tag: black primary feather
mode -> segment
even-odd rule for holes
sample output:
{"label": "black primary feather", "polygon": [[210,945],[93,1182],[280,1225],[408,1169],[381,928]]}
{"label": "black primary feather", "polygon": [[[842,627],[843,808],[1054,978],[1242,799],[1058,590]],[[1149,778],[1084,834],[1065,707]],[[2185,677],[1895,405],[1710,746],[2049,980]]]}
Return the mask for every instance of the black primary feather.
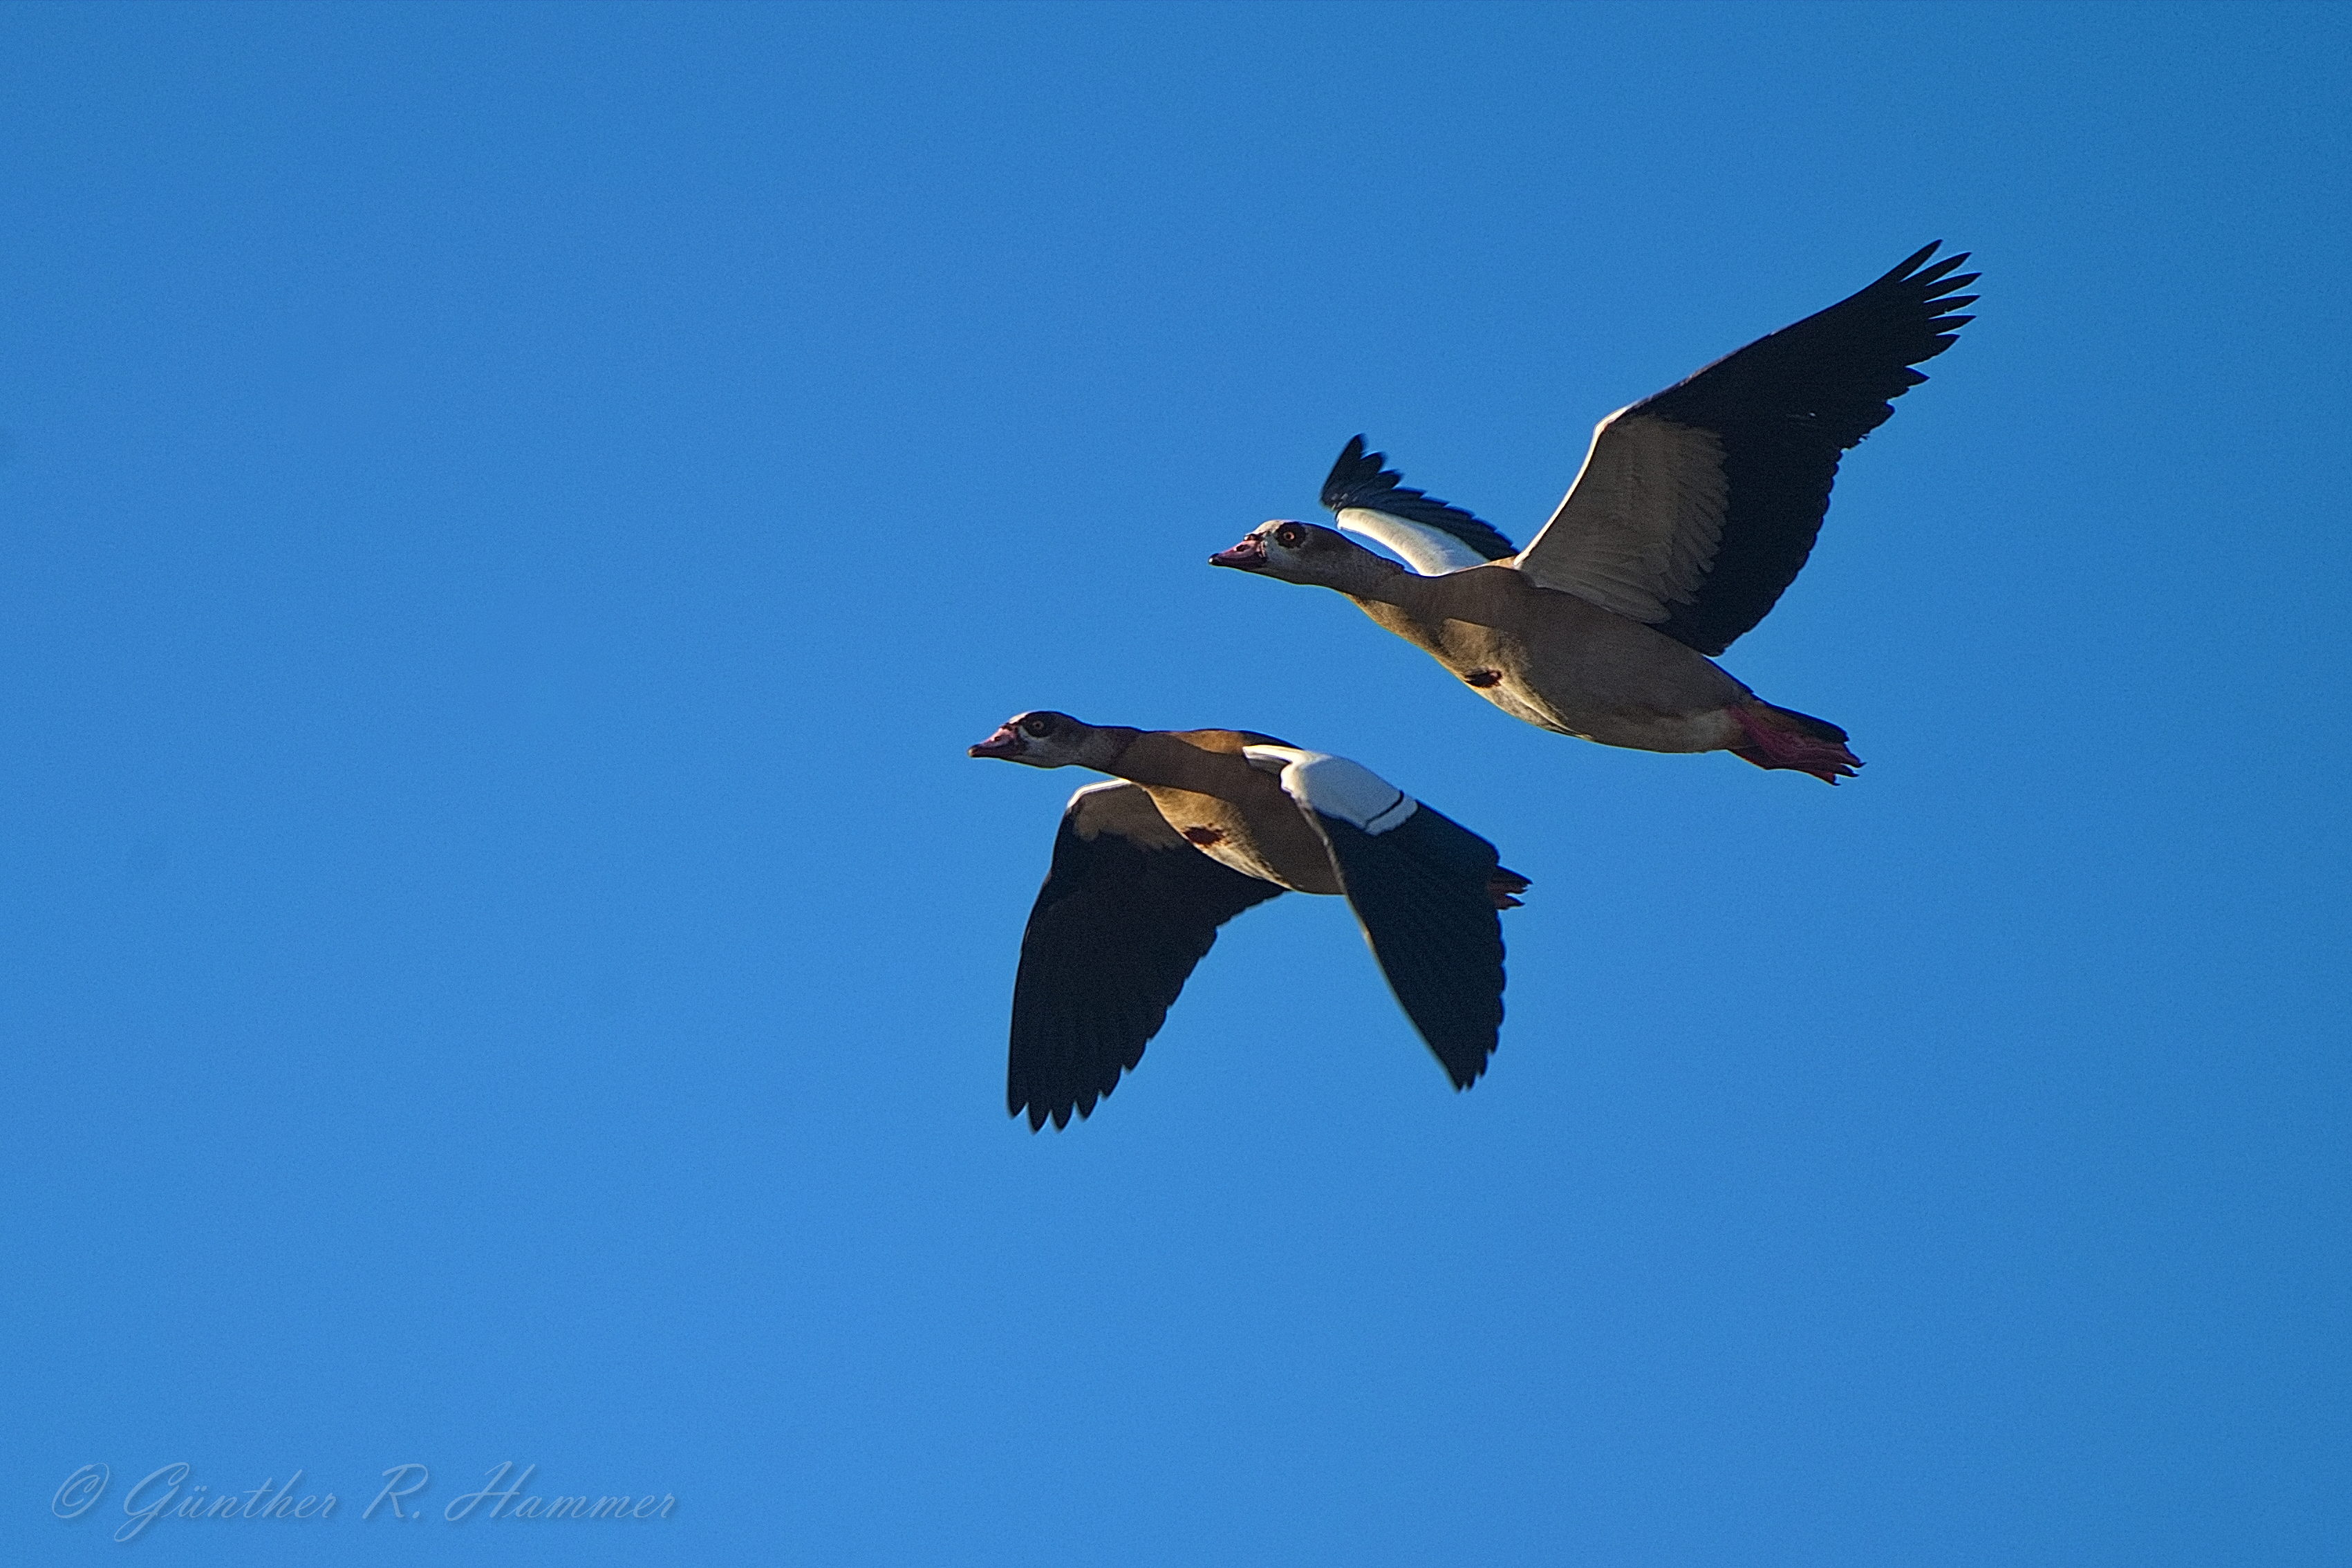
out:
{"label": "black primary feather", "polygon": [[1818,534],[1842,455],[1892,416],[1892,400],[1927,378],[1911,367],[1946,351],[1970,316],[1954,313],[1979,298],[1958,292],[1981,275],[1956,273],[1967,252],[1929,264],[1938,242],[1927,246],[1867,287],[1835,305],[1750,343],[1629,410],[1712,431],[1721,439],[1727,509],[1712,568],[1690,602],[1678,605],[1658,629],[1706,655],[1717,655],[1762,619],[1805,563]]}
{"label": "black primary feather", "polygon": [[1448,532],[1487,561],[1516,555],[1517,548],[1495,528],[1467,511],[1401,483],[1401,473],[1385,468],[1385,453],[1367,452],[1365,439],[1360,434],[1348,441],[1323,486],[1320,498],[1322,506],[1335,512],[1349,508],[1368,509]]}
{"label": "black primary feather", "polygon": [[1049,872],[1024,930],[1014,991],[1007,1074],[1007,1110],[1040,1130],[1047,1119],[1065,1128],[1074,1111],[1083,1119],[1138,1062],[1200,959],[1212,948],[1218,928],[1240,911],[1281,894],[1283,888],[1232,869],[1189,845],[1148,847],[1108,829],[1089,840],[1076,831],[1075,805],[1060,824]]}
{"label": "black primary feather", "polygon": [[1499,863],[1492,844],[1424,805],[1400,825],[1374,836],[1343,820],[1315,814],[1340,870],[1343,886],[1394,995],[1459,1090],[1480,1077],[1497,1043],[1504,1010],[1504,947],[1497,909],[1488,888]]}

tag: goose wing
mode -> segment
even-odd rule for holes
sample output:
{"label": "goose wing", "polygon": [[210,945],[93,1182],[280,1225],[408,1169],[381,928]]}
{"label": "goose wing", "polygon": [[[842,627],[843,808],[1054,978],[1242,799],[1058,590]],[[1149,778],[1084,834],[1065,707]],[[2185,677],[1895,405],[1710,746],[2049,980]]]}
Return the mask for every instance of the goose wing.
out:
{"label": "goose wing", "polygon": [[1146,791],[1132,784],[1115,782],[1081,788],[1071,799],[1057,832],[1050,870],[1024,929],[1013,1005],[1007,1083],[1008,1110],[1039,1130],[1049,1117],[1059,1129],[1076,1113],[1083,1119],[1134,1068],[1222,923],[1284,889],[1221,865],[1188,842],[1162,817]]}
{"label": "goose wing", "polygon": [[1401,473],[1385,468],[1386,454],[1367,451],[1363,436],[1350,438],[1324,484],[1320,499],[1343,530],[1367,537],[1395,552],[1423,575],[1441,575],[1512,555],[1517,548],[1500,532],[1469,512],[1402,484]]}
{"label": "goose wing", "polygon": [[1254,765],[1279,770],[1281,785],[1314,822],[1330,847],[1346,894],[1395,997],[1459,1090],[1480,1078],[1496,1045],[1503,1015],[1504,950],[1496,888],[1498,877],[1516,891],[1526,880],[1499,869],[1496,849],[1488,842],[1349,761],[1284,746],[1251,746],[1244,752]]}
{"label": "goose wing", "polygon": [[1980,274],[1957,274],[1966,252],[1932,262],[1933,243],[1847,300],[1746,346],[1675,385],[1602,420],[1574,486],[1517,563],[1533,580],[1651,626],[1706,655],[1718,654],[1767,614],[1806,562],[1823,518],[1841,456],[1892,416],[1891,400],[1927,378],[1911,367],[1947,350],[1969,315],[1953,314],[1978,297],[1958,293]]}

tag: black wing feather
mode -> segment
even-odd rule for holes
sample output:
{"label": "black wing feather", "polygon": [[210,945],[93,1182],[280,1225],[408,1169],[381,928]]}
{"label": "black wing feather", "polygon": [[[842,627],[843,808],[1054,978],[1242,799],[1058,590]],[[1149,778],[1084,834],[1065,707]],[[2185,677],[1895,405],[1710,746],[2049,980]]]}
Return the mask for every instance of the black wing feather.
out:
{"label": "black wing feather", "polygon": [[1360,434],[1348,442],[1326,480],[1320,495],[1321,505],[1335,512],[1347,508],[1362,508],[1432,527],[1452,535],[1488,561],[1516,555],[1517,548],[1496,529],[1469,512],[1402,484],[1401,473],[1385,468],[1385,453],[1367,452],[1365,438]]}
{"label": "black wing feather", "polygon": [[1399,1003],[1459,1090],[1480,1078],[1496,1045],[1503,1016],[1504,950],[1499,916],[1489,885],[1499,861],[1491,843],[1423,805],[1402,824],[1374,836],[1341,819],[1315,814],[1339,865],[1345,891]]}
{"label": "black wing feather", "polygon": [[1008,1110],[1040,1130],[1048,1118],[1065,1128],[1074,1111],[1082,1119],[1134,1067],[1222,924],[1244,910],[1282,893],[1281,887],[1233,870],[1187,844],[1150,847],[1108,829],[1088,839],[1076,831],[1075,804],[1059,828],[1050,870],[1024,930],[1013,997],[1007,1082]]}
{"label": "black wing feather", "polygon": [[1892,416],[1891,401],[1927,378],[1911,367],[1946,351],[1970,316],[1951,313],[1978,298],[1958,292],[1981,275],[1956,273],[1967,252],[1928,264],[1939,243],[1928,245],[1854,296],[1738,350],[1631,409],[1714,431],[1721,440],[1727,506],[1717,554],[1703,587],[1657,628],[1705,655],[1717,655],[1767,615],[1808,559],[1825,512],[1841,456]]}

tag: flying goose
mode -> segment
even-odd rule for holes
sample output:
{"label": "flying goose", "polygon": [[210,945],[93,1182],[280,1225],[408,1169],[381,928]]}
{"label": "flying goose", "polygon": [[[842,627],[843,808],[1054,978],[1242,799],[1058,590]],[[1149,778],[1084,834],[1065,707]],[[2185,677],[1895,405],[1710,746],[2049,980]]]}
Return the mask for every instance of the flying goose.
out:
{"label": "flying goose", "polygon": [[1008,1110],[1036,1129],[1086,1117],[1137,1063],[1221,925],[1243,910],[1288,890],[1347,896],[1397,1000],[1459,1090],[1477,1079],[1497,1042],[1505,980],[1498,910],[1517,905],[1529,880],[1499,866],[1494,846],[1353,763],[1243,731],[1152,731],[1088,725],[1058,711],[1018,714],[968,753],[1045,768],[1075,765],[1110,774],[1116,782],[1084,786],[1066,804],[1046,877],[1024,930],[1013,996],[1007,1087]]}
{"label": "flying goose", "polygon": [[1574,486],[1525,551],[1475,516],[1411,487],[1358,437],[1347,443],[1320,495],[1342,529],[1375,541],[1411,563],[1411,572],[1332,530],[1294,520],[1270,520],[1211,563],[1341,591],[1381,625],[1421,647],[1488,700],[1534,725],[1606,744],[1667,752],[1727,750],[1759,767],[1800,770],[1834,784],[1861,765],[1837,725],[1762,701],[1711,659],[1767,615],[1810,555],[1842,455],[1891,416],[1890,400],[1927,378],[1911,367],[1947,350],[1977,297],[1958,293],[1980,274],[1956,274],[1967,253],[1935,261],[1932,243],[1849,299],[1759,341],[1601,421]]}

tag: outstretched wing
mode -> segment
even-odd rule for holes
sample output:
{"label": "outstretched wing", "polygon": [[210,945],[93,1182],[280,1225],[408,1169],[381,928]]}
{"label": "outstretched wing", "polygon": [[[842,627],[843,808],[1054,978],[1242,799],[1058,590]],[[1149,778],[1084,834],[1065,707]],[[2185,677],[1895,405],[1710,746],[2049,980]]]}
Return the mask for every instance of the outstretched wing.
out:
{"label": "outstretched wing", "polygon": [[1498,1042],[1505,981],[1497,877],[1515,893],[1527,886],[1525,879],[1500,871],[1492,844],[1349,761],[1286,747],[1252,746],[1244,753],[1255,766],[1279,766],[1282,788],[1303,806],[1331,848],[1345,891],[1394,995],[1459,1090],[1478,1079]]}
{"label": "outstretched wing", "polygon": [[1473,514],[1400,483],[1401,474],[1385,468],[1385,453],[1367,453],[1363,436],[1349,439],[1323,486],[1320,504],[1333,511],[1341,529],[1368,537],[1400,555],[1422,575],[1439,575],[1512,555],[1517,549],[1506,537]]}
{"label": "outstretched wing", "polygon": [[1039,1130],[1049,1117],[1061,1129],[1075,1112],[1083,1119],[1134,1068],[1220,926],[1244,910],[1278,895],[1283,889],[1232,869],[1199,851],[1165,821],[1144,789],[1129,783],[1108,783],[1080,789],[1068,804],[1055,840],[1052,866],[1024,930],[1013,997],[1007,1084],[1008,1110]]}
{"label": "outstretched wing", "polygon": [[1675,386],[1613,414],[1598,426],[1583,469],[1551,520],[1517,560],[1530,579],[1650,625],[1707,656],[1719,653],[1764,617],[1808,559],[1825,511],[1841,456],[1892,416],[1891,400],[1927,378],[1911,367],[1945,351],[1970,316],[1953,314],[1978,297],[1958,293],[1980,274],[1955,274],[1966,252],[1929,264],[1933,243],[1851,298],[1740,349]]}

